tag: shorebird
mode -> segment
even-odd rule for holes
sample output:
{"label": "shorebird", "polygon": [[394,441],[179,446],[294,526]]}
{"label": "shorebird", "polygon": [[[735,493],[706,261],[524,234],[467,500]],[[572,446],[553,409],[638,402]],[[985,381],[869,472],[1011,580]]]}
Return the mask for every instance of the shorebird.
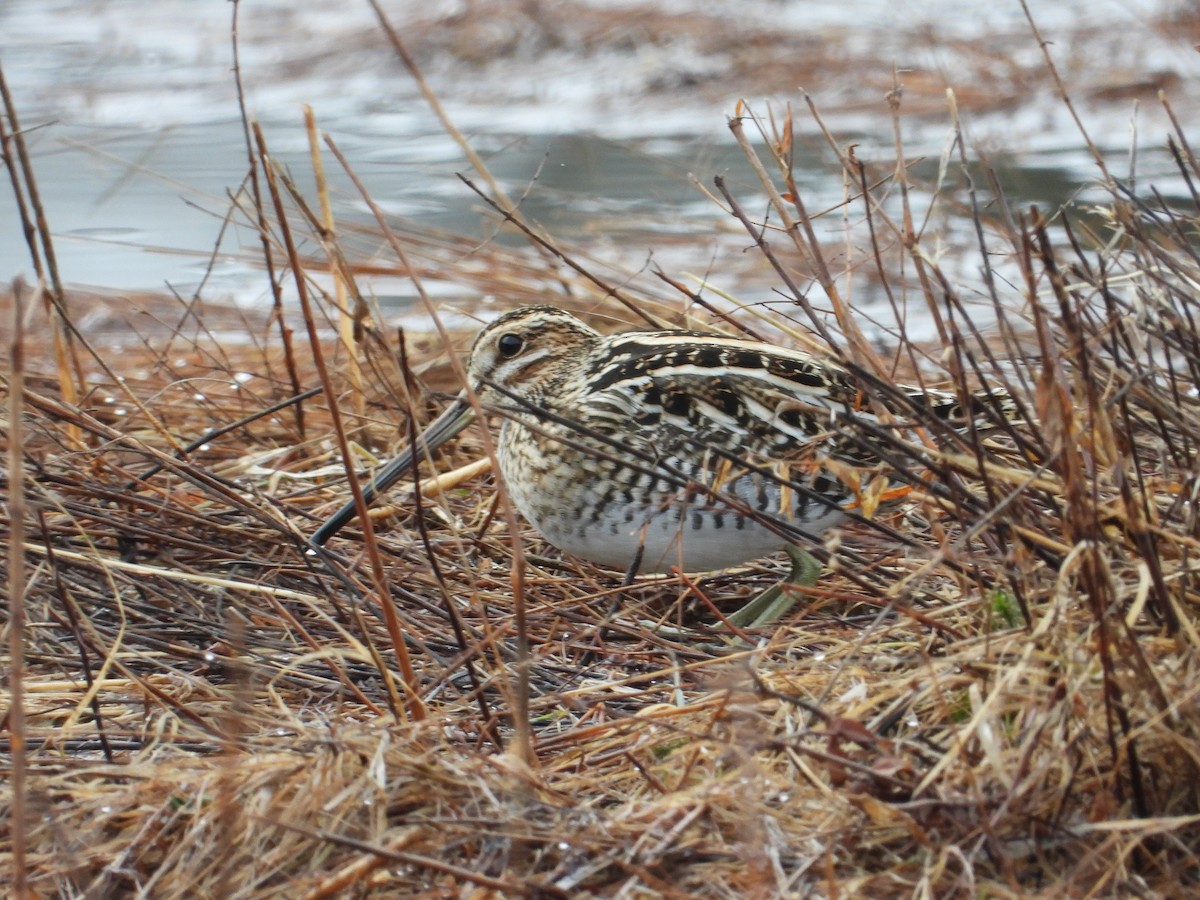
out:
{"label": "shorebird", "polygon": [[[961,432],[979,409],[963,414],[956,394],[902,386],[883,390],[828,358],[743,338],[683,330],[631,331],[604,336],[570,313],[552,306],[529,306],[507,313],[483,328],[473,344],[467,370],[469,385],[405,452],[379,469],[364,492],[368,504],[422,459],[477,418],[471,392],[483,410],[502,417],[496,448],[500,474],[512,503],[550,544],[580,558],[629,573],[718,571],[817,538],[852,512],[865,512],[907,488],[893,480],[883,457],[896,459],[898,445],[885,437],[912,432],[914,419],[940,421]],[[768,591],[731,618],[738,625],[763,624],[780,616],[791,602]],[[357,514],[352,501],[341,508],[313,536],[312,543],[322,545]],[[813,579],[820,568],[808,554],[792,548],[793,578]]]}

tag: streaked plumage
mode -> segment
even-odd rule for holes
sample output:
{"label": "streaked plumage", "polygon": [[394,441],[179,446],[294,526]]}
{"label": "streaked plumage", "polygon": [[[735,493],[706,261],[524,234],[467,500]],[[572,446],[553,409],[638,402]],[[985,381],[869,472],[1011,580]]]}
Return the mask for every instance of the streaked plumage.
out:
{"label": "streaked plumage", "polygon": [[[551,544],[585,559],[614,568],[646,572],[714,570],[744,562],[784,547],[800,533],[818,537],[862,500],[862,487],[884,468],[872,448],[871,429],[894,429],[921,407],[956,428],[962,425],[955,395],[902,387],[896,395],[913,405],[902,409],[876,392],[874,404],[864,401],[864,387],[839,365],[810,355],[750,340],[692,331],[632,331],[604,337],[569,313],[544,305],[509,312],[481,330],[471,352],[467,375],[483,406],[503,416],[497,445],[501,475],[514,504]],[[475,417],[464,392],[426,431],[422,439],[430,451],[456,434]],[[411,467],[415,456],[410,450],[381,469],[368,489],[368,503]],[[321,545],[355,514],[348,503],[313,536]],[[882,406],[892,415],[882,424],[875,412]]]}

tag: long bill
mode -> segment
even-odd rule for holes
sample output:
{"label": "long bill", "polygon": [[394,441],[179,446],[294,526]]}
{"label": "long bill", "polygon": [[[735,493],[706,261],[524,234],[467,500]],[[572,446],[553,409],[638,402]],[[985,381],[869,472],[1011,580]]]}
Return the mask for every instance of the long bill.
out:
{"label": "long bill", "polygon": [[[459,433],[475,418],[475,412],[465,395],[461,395],[427,427],[414,444],[397,457],[380,468],[363,490],[363,507],[369,506],[394,483],[413,468],[420,460]],[[322,546],[344,526],[357,515],[356,503],[352,500],[344,505],[315,532],[310,540],[313,545]]]}

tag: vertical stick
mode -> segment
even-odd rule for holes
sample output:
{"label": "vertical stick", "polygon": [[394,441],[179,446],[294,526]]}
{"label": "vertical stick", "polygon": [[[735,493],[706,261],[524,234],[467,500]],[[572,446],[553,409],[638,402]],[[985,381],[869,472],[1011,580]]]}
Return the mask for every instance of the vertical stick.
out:
{"label": "vertical stick", "polygon": [[[354,411],[360,419],[365,416],[365,393],[356,337],[357,317],[348,307],[346,284],[337,257],[330,257],[330,273],[334,287],[339,335],[346,351],[347,369]],[[319,199],[322,225],[329,232],[330,240],[335,240],[335,222],[321,155],[319,138],[312,107],[306,104],[303,109],[309,142],[310,158]],[[330,396],[329,403],[335,402],[335,398]],[[356,297],[356,305],[361,303]]]}
{"label": "vertical stick", "polygon": [[13,895],[18,898],[28,897],[27,869],[26,741],[23,695],[24,658],[25,522],[23,408],[24,374],[22,290],[13,290],[12,295],[12,312],[10,350],[8,451],[10,540],[8,548],[9,644],[9,693],[8,728],[10,737],[12,802],[11,824],[13,867]]}

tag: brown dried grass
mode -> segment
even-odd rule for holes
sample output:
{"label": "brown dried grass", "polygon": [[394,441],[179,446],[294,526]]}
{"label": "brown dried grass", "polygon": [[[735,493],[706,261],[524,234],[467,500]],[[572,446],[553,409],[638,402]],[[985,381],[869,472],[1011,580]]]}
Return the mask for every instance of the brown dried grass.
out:
{"label": "brown dried grass", "polygon": [[[779,311],[736,311],[723,326],[791,331],[790,319],[829,324],[835,351],[883,389],[901,372],[963,389],[1003,384],[1021,406],[1020,424],[997,437],[932,435],[924,490],[883,521],[908,537],[905,545],[860,524],[827,549],[833,565],[787,620],[747,645],[699,631],[713,616],[699,595],[733,601],[779,576],[771,563],[705,579],[622,579],[549,551],[528,532],[522,580],[492,491],[478,480],[434,494],[400,495],[371,540],[342,539],[328,558],[306,554],[305,536],[346,494],[332,432],[390,451],[428,416],[427,392],[455,387],[441,339],[407,339],[404,355],[363,306],[353,348],[339,343],[337,304],[309,283],[314,342],[284,344],[279,325],[304,332],[294,307],[254,315],[195,300],[150,297],[101,339],[73,330],[89,304],[46,281],[4,297],[5,320],[24,310],[24,362],[4,368],[6,446],[19,416],[25,436],[5,474],[10,511],[25,502],[23,554],[5,624],[24,657],[8,686],[0,866],[40,895],[282,897],[433,895],[775,896],[1171,896],[1198,882],[1196,553],[1200,354],[1194,212],[1128,193],[1112,178],[1106,233],[1083,236],[1036,216],[984,215],[979,197],[959,191],[979,226],[993,322],[984,336],[913,227],[905,173],[872,173],[845,155],[849,202],[875,237],[860,267],[940,323],[937,349],[899,336],[891,360],[856,335],[855,310],[827,265],[790,174],[791,123],[747,119],[766,139],[743,138],[774,208],[761,253],[798,290]],[[540,237],[538,253],[473,247],[447,236],[388,232],[414,278],[456,263],[478,287],[514,303],[553,299],[600,320],[708,321],[694,297],[643,277],[612,284],[580,253]],[[289,229],[317,227],[275,172],[258,202],[273,263],[297,276],[328,265],[289,253]],[[479,442],[461,440],[443,464],[477,460]],[[1180,133],[1177,158],[1186,179],[1200,176]],[[1003,289],[995,265],[1002,251],[1019,280]],[[656,617],[693,628],[681,637],[646,625]],[[334,392],[294,396],[328,376]],[[359,552],[380,553],[382,582]],[[349,381],[348,352],[361,363],[361,379]],[[354,264],[339,269],[352,299]],[[783,244],[804,269],[780,259]]]}

